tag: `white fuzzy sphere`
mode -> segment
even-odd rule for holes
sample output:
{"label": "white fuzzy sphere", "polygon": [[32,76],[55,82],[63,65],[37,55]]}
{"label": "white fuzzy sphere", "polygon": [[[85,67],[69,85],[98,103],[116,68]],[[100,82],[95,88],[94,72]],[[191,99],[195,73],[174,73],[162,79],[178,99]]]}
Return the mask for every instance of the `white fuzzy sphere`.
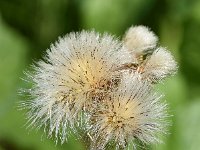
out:
{"label": "white fuzzy sphere", "polygon": [[148,28],[144,26],[134,26],[129,28],[125,35],[124,40],[125,45],[129,50],[137,52],[141,52],[146,49],[153,48],[155,47],[158,41],[158,39],[156,35]]}

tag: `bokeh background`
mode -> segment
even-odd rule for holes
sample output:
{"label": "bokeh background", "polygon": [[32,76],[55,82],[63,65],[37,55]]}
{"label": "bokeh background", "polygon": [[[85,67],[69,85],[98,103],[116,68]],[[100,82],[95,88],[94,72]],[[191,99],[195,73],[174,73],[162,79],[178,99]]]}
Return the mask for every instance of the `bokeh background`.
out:
{"label": "bokeh background", "polygon": [[167,80],[162,84],[159,85],[159,90],[165,93],[165,98],[169,105],[171,114],[173,114],[172,120],[173,124],[169,129],[170,134],[163,138],[164,144],[151,146],[147,149],[166,150],[200,150],[200,0],[0,0],[0,150],[83,150],[83,143],[74,139],[76,137],[70,137],[68,143],[55,145],[54,141],[46,138],[42,130],[27,130],[24,125],[26,121],[23,111],[18,111],[17,104],[23,98],[17,95],[18,89],[27,86],[25,82],[19,78],[24,78],[23,71],[29,69],[32,62],[40,59],[50,45],[58,39],[58,36],[62,36],[72,31],[79,31],[83,29],[94,29],[100,32],[108,32],[117,35],[120,39],[128,27],[132,25],[144,25],[148,26],[159,36],[161,45],[166,47],[172,52],[179,64],[179,70],[177,75]]}

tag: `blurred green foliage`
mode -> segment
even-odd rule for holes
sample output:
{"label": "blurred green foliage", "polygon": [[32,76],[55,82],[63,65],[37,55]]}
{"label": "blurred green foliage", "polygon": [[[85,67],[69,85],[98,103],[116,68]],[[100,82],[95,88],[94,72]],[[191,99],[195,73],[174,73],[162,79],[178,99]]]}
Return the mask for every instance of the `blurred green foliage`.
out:
{"label": "blurred green foliage", "polygon": [[73,137],[69,138],[68,143],[55,145],[54,141],[46,138],[42,130],[37,131],[33,130],[27,130],[24,125],[26,121],[23,111],[18,111],[17,105],[22,98],[17,95],[17,89],[28,86],[20,78],[24,76],[22,71],[29,67],[33,60],[37,60],[41,58],[47,48],[60,36],[62,36],[72,31],[78,31],[84,29],[94,29],[100,32],[107,32],[115,34],[121,38],[128,27],[141,24],[148,26],[159,36],[161,45],[169,48],[175,56],[179,64],[179,70],[177,75],[165,81],[165,85],[162,84],[158,85],[158,89],[165,93],[165,98],[169,105],[171,117],[173,123],[169,130],[170,134],[166,137],[163,137],[164,144],[153,146],[148,149],[171,150],[200,150],[200,67],[200,0],[109,0],[18,0],[0,0],[0,150],[60,150],[64,149],[75,150],[83,150],[84,143],[82,143]]}

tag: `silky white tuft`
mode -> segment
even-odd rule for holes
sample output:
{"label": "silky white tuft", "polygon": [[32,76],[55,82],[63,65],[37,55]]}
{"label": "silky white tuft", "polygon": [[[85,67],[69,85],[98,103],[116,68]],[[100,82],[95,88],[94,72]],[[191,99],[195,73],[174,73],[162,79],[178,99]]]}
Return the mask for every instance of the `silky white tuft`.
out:
{"label": "silky white tuft", "polygon": [[165,133],[165,128],[168,124],[166,121],[167,114],[166,110],[167,106],[165,103],[160,101],[161,95],[154,92],[148,82],[142,82],[139,75],[135,74],[125,73],[119,86],[117,90],[112,92],[111,95],[106,98],[105,99],[104,103],[100,105],[98,109],[94,110],[91,116],[91,125],[90,134],[93,135],[92,139],[94,143],[90,149],[105,149],[105,146],[110,142],[116,143],[116,149],[124,149],[128,147],[128,144],[132,143],[135,148],[136,144],[136,140],[140,141],[144,144],[156,143],[161,142],[158,135]]}
{"label": "silky white tuft", "polygon": [[125,70],[129,69],[133,72],[138,72],[142,78],[143,80],[147,80],[151,83],[157,83],[161,81],[167,77],[174,74],[176,72],[177,68],[177,64],[169,51],[162,47],[157,47],[157,43],[158,39],[153,32],[148,29],[147,27],[143,26],[137,26],[129,28],[125,35],[124,42],[125,48],[126,46],[130,52],[131,50],[132,58],[133,62],[128,64],[124,64],[120,67],[116,69],[121,70]]}
{"label": "silky white tuft", "polygon": [[126,33],[123,41],[121,42],[114,37],[108,34],[100,34],[93,31],[90,32],[84,31],[77,33],[71,33],[60,39],[48,49],[44,58],[33,65],[33,72],[27,72],[26,75],[33,84],[31,89],[25,90],[29,95],[31,99],[29,101],[23,102],[22,107],[28,109],[28,121],[29,125],[37,128],[45,127],[44,128],[50,138],[55,134],[56,142],[60,139],[61,143],[66,141],[69,134],[72,132],[84,140],[88,140],[85,144],[92,150],[101,149],[105,149],[108,144],[115,144],[116,149],[122,149],[130,147],[130,143],[134,148],[139,142],[146,145],[160,142],[160,135],[165,134],[166,128],[169,125],[166,118],[168,117],[167,110],[167,104],[161,100],[162,95],[157,93],[152,85],[158,83],[167,77],[174,74],[177,69],[177,65],[171,53],[164,48],[157,46],[158,40],[154,33],[144,26],[136,26],[130,28]]}
{"label": "silky white tuft", "polygon": [[169,51],[162,47],[158,47],[153,53],[147,60],[138,70],[141,74],[141,76],[145,79],[149,80],[150,82],[154,82],[156,83],[171,75],[175,74],[175,73],[177,69],[177,65],[173,57]]}
{"label": "silky white tuft", "polygon": [[33,99],[29,102],[27,102],[27,108],[29,108],[28,117],[30,124],[38,127],[45,126],[50,137],[55,133],[56,139],[60,138],[63,143],[67,137],[67,128],[74,128],[74,123],[78,122],[80,114],[83,109],[85,112],[90,111],[92,102],[95,99],[99,98],[103,95],[105,90],[108,90],[111,85],[113,80],[117,77],[116,72],[112,72],[113,68],[119,65],[129,62],[131,58],[123,47],[122,49],[122,44],[112,36],[107,34],[101,35],[97,33],[84,31],[80,33],[72,33],[60,39],[48,50],[44,61],[39,61],[34,67],[35,73],[29,75],[33,82],[33,87],[29,92]]}
{"label": "silky white tuft", "polygon": [[148,28],[144,26],[133,26],[132,28],[131,26],[125,34],[124,41],[125,46],[133,53],[137,55],[139,55],[143,53],[146,50],[152,49],[156,47],[158,40],[157,36]]}

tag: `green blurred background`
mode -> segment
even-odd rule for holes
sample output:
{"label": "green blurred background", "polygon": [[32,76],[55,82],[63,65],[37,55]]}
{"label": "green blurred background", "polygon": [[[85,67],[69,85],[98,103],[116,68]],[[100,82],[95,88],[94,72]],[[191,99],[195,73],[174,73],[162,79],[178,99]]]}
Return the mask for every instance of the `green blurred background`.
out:
{"label": "green blurred background", "polygon": [[68,143],[55,145],[52,139],[47,139],[42,130],[27,130],[24,125],[26,121],[23,111],[18,111],[17,104],[22,98],[17,93],[18,89],[28,85],[19,78],[24,77],[23,71],[29,68],[31,63],[40,59],[52,42],[54,42],[58,37],[66,34],[72,31],[79,31],[83,29],[94,29],[100,32],[108,32],[116,35],[121,38],[126,29],[132,25],[138,25],[142,24],[148,26],[159,36],[161,45],[166,47],[171,50],[179,64],[179,70],[177,75],[165,81],[164,84],[159,85],[159,89],[166,94],[165,98],[169,104],[171,114],[173,114],[172,120],[173,124],[170,128],[170,134],[163,138],[164,144],[155,145],[147,149],[170,150],[200,150],[200,0],[0,0],[0,150],[83,150],[83,145],[80,141],[76,141],[74,137],[70,137]]}

